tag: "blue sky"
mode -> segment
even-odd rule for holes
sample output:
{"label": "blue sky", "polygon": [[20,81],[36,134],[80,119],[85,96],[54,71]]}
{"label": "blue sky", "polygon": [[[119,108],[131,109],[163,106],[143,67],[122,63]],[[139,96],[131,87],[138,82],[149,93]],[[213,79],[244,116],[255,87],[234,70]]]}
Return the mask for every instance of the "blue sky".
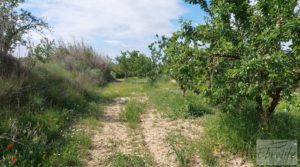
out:
{"label": "blue sky", "polygon": [[[148,45],[156,39],[154,35],[169,35],[180,28],[178,21],[181,18],[191,20],[196,24],[202,23],[203,19],[204,13],[199,6],[187,4],[182,0],[83,0],[27,0],[22,7],[30,11],[35,15],[43,18],[49,23],[53,30],[44,36],[54,39],[58,39],[66,41],[83,40],[90,44],[98,51],[113,57],[117,56],[121,51],[128,50],[132,50],[136,49],[149,54]],[[40,34],[32,33],[32,39],[37,42],[41,38]]]}

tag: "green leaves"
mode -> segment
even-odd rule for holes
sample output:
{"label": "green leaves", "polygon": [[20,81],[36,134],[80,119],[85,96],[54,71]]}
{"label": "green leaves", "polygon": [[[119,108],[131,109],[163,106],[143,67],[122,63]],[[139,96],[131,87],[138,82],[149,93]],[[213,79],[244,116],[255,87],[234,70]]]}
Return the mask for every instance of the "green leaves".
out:
{"label": "green leaves", "polygon": [[122,55],[116,58],[118,65],[119,71],[116,72],[122,73],[123,72],[125,77],[146,77],[148,73],[152,70],[152,63],[151,59],[142,53],[138,52],[140,51],[135,51],[129,52],[131,51],[127,51],[125,52],[121,52]]}
{"label": "green leaves", "polygon": [[20,8],[19,5],[25,1],[23,0],[2,0],[0,3],[0,23],[1,21],[0,28],[0,52],[5,55],[13,51],[14,47],[15,48],[18,43],[25,44],[26,44],[26,41],[22,38],[24,34],[25,34],[32,30],[40,32],[44,31],[43,30],[43,28],[48,28],[48,25],[43,20],[38,18],[34,16],[29,12]]}
{"label": "green leaves", "polygon": [[[238,106],[240,101],[262,99],[257,101],[257,106],[265,105],[259,112],[273,112],[280,99],[288,97],[299,85],[300,77],[300,39],[299,41],[300,29],[299,25],[300,21],[299,12],[293,12],[297,4],[297,0],[287,1],[286,2],[273,0],[269,1],[263,0],[259,0],[255,3],[251,4],[248,0],[236,1],[227,0],[223,1],[211,0],[208,6],[206,1],[191,0],[187,0],[187,2],[200,5],[209,12],[210,17],[205,24],[194,27],[191,22],[186,22],[181,20],[182,27],[180,31],[176,32],[167,40],[162,48],[164,55],[164,62],[170,75],[177,80],[182,87],[194,90],[201,90],[206,93],[213,101],[219,104]],[[287,42],[290,46],[282,46]]]}

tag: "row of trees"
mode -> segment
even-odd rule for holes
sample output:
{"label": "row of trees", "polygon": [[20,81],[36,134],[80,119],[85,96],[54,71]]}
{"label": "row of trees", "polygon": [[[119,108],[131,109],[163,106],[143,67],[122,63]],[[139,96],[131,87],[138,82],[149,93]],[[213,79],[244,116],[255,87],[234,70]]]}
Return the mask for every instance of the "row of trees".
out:
{"label": "row of trees", "polygon": [[178,82],[183,92],[188,89],[198,93],[206,94],[214,103],[223,105],[230,109],[238,109],[243,101],[254,101],[256,104],[257,113],[262,120],[268,120],[274,112],[276,107],[282,99],[286,99],[290,98],[297,87],[299,87],[300,75],[300,17],[299,2],[296,0],[285,1],[271,0],[258,0],[251,2],[247,0],[234,1],[230,0],[221,1],[217,0],[205,1],[207,0],[186,0],[186,2],[193,4],[198,4],[207,13],[206,23],[196,26],[192,26],[192,22],[181,20],[182,28],[170,37],[162,37],[157,41],[151,44],[152,57],[156,57],[155,61],[160,63],[159,68],[161,71],[161,62],[166,72]]}
{"label": "row of trees", "polygon": [[[119,71],[124,77],[135,76],[149,76],[150,80],[154,81],[162,71],[162,65],[166,72],[177,81],[184,92],[188,89],[198,93],[202,93],[210,97],[214,103],[221,104],[231,108],[238,108],[241,102],[248,100],[256,101],[257,112],[264,120],[269,118],[274,112],[281,99],[289,98],[299,85],[300,75],[300,13],[298,0],[283,1],[273,0],[258,0],[254,1],[244,0],[237,1],[227,0],[223,1],[215,0],[185,0],[189,3],[198,4],[207,14],[206,23],[193,27],[191,22],[181,21],[183,27],[169,38],[164,37],[150,45],[152,56],[148,57],[138,51],[124,52],[117,58]],[[33,30],[42,32],[44,28],[48,28],[47,24],[27,11],[19,9],[19,4],[25,0],[5,0],[0,2],[0,60],[1,72],[10,68],[14,60],[10,53],[14,50],[17,44],[26,44],[23,35]],[[43,47],[39,46],[36,50],[41,55],[40,59],[45,58]]]}
{"label": "row of trees", "polygon": [[158,59],[158,58],[154,52],[156,50],[153,50],[151,58],[142,53],[138,51],[134,50],[135,51],[131,51],[121,52],[121,56],[120,56],[116,58],[117,64],[114,69],[116,73],[118,78],[127,77],[148,77],[150,81],[150,82],[154,82],[158,78],[162,71],[161,68],[161,64]]}

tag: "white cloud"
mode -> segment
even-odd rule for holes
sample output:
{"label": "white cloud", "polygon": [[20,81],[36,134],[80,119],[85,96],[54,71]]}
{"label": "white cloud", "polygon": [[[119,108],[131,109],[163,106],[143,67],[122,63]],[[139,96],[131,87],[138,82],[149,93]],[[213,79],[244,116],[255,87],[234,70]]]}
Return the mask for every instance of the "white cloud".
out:
{"label": "white cloud", "polygon": [[67,40],[80,39],[85,39],[98,42],[91,43],[96,47],[104,48],[104,50],[108,49],[101,47],[99,43],[113,46],[116,48],[107,50],[115,50],[111,53],[124,49],[122,48],[135,49],[136,45],[139,49],[146,50],[149,41],[157,34],[169,34],[175,30],[176,26],[172,24],[172,20],[176,20],[188,10],[182,7],[180,0],[30,0],[24,4],[24,8],[33,11],[34,14],[44,18],[53,28],[53,34],[54,38]]}

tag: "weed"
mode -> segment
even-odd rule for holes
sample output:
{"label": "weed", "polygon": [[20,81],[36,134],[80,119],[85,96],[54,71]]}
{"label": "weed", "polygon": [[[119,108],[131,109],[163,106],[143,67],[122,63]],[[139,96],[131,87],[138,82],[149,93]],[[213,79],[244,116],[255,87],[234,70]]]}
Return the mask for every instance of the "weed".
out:
{"label": "weed", "polygon": [[144,112],[145,108],[145,104],[137,101],[129,101],[126,105],[122,112],[120,114],[120,118],[128,122],[130,128],[137,128],[139,126],[140,118],[141,114]]}
{"label": "weed", "polygon": [[167,140],[169,143],[172,149],[172,153],[176,155],[176,158],[179,163],[179,166],[182,167],[187,167],[190,165],[190,161],[192,154],[192,150],[193,152],[191,145],[192,142],[187,139],[181,135],[171,135],[169,136],[168,136]]}

